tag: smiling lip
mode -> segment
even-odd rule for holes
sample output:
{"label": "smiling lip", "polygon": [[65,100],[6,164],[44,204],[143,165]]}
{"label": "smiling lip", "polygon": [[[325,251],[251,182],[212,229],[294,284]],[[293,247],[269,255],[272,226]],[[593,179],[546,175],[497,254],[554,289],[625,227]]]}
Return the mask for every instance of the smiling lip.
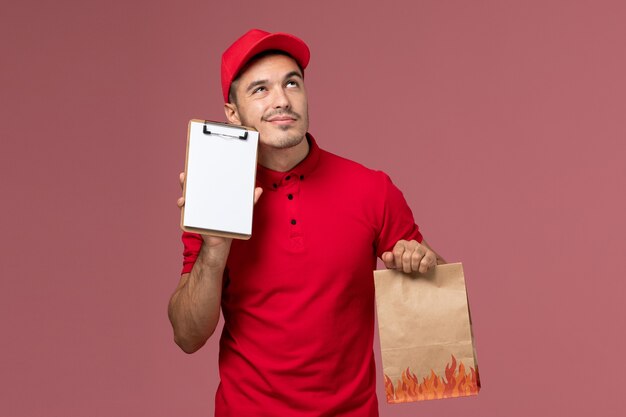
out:
{"label": "smiling lip", "polygon": [[276,122],[281,123],[295,121],[295,118],[286,116],[282,116],[278,117],[274,117],[266,120],[269,122],[273,122],[272,123]]}

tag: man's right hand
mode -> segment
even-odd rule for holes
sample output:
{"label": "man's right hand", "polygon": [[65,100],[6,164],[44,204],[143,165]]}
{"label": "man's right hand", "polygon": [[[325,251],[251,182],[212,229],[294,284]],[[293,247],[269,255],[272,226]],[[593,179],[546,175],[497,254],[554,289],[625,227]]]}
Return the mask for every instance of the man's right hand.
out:
{"label": "man's right hand", "polygon": [[[254,203],[255,205],[258,201],[263,191],[264,190],[260,187],[256,187],[254,191]],[[186,173],[182,172],[179,175],[179,180],[181,188],[182,190],[184,186],[185,174]],[[183,196],[182,196],[177,200],[177,204],[179,208],[183,207],[185,203],[185,200]]]}
{"label": "man's right hand", "polygon": [[[211,266],[220,267],[224,266],[229,253],[232,238],[218,237],[220,236],[201,235],[204,242],[202,249],[201,249],[206,257],[204,260]],[[256,187],[254,191],[254,203],[256,204],[264,190],[260,187]],[[179,175],[179,181],[182,190],[184,186],[185,174],[182,171]],[[186,201],[182,195],[177,201],[177,205],[181,210]]]}

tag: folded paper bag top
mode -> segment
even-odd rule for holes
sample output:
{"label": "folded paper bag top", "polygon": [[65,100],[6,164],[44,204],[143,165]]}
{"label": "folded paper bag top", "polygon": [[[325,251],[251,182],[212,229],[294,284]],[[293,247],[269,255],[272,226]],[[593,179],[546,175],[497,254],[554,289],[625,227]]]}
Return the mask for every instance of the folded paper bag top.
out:
{"label": "folded paper bag top", "polygon": [[456,263],[438,266],[426,274],[406,274],[392,270],[374,271],[377,311],[387,403],[398,403],[476,395],[480,387],[469,309],[462,264]]}

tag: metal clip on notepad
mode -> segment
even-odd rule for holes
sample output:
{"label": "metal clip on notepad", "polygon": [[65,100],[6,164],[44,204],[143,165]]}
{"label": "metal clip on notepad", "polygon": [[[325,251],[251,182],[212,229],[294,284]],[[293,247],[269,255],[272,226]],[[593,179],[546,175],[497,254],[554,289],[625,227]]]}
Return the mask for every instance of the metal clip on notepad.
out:
{"label": "metal clip on notepad", "polygon": [[217,124],[214,122],[210,122],[205,120],[203,128],[203,133],[209,135],[216,135],[233,138],[244,140],[247,140],[248,134],[248,130],[224,124]]}

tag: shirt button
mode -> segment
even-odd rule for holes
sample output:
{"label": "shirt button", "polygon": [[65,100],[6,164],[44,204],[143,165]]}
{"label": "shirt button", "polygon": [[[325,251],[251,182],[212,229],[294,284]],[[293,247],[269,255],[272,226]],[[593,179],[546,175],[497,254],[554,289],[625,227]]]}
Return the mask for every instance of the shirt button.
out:
{"label": "shirt button", "polygon": [[291,222],[292,225],[295,225],[296,224],[296,220],[294,219],[292,219]]}
{"label": "shirt button", "polygon": [[285,180],[288,180],[286,181],[290,180],[291,176],[289,175],[287,176],[286,176]]}
{"label": "shirt button", "polygon": [[304,175],[300,175],[300,180],[303,180],[304,179]]}
{"label": "shirt button", "polygon": [[288,194],[287,198],[290,200],[294,199],[293,198],[293,195],[292,194]]}
{"label": "shirt button", "polygon": [[278,186],[275,182],[273,185],[273,188],[277,188]]}

